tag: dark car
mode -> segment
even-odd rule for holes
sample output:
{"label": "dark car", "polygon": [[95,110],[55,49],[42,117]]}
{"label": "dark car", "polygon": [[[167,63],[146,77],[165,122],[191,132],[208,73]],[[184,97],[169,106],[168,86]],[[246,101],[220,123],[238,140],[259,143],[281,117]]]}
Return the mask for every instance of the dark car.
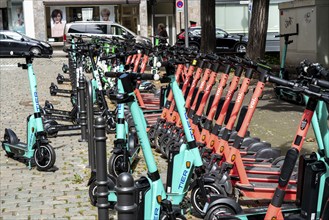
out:
{"label": "dark car", "polygon": [[0,56],[4,57],[10,55],[13,51],[14,53],[27,52],[31,52],[35,54],[48,55],[52,55],[53,51],[51,45],[46,42],[34,39],[33,39],[15,31],[1,30],[0,33]]}
{"label": "dark car", "polygon": [[[242,35],[231,35],[229,34],[225,31],[219,28],[216,28],[216,52],[245,52],[246,50],[247,42],[247,38],[246,38]],[[189,35],[189,46],[191,47],[195,47],[200,50],[201,42],[201,27],[190,27],[189,29],[188,27]],[[176,44],[181,45],[185,44],[185,31],[183,31],[177,35],[177,40]]]}

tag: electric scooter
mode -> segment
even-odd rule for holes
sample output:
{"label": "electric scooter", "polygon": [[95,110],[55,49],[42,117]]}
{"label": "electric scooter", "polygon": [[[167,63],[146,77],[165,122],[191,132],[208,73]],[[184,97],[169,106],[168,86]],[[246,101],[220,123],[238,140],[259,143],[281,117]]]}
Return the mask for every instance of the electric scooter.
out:
{"label": "electric scooter", "polygon": [[[27,63],[23,64],[18,63],[18,67],[20,67],[23,69],[27,69],[29,80],[33,105],[34,113],[28,116],[27,121],[27,143],[20,142],[15,132],[8,128],[5,129],[4,140],[2,142],[2,146],[8,156],[14,158],[18,158],[25,160],[29,169],[31,169],[33,165],[36,165],[38,170],[43,171],[53,171],[54,166],[56,159],[56,155],[54,150],[52,146],[50,145],[43,127],[43,121],[41,116],[39,103],[38,100],[37,83],[35,74],[32,65],[34,57],[40,57],[30,53],[12,53],[16,57],[24,57]],[[8,57],[12,59],[12,56]]]}
{"label": "electric scooter", "polygon": [[[215,183],[213,179],[201,175],[202,160],[191,131],[184,106],[184,98],[174,77],[173,73],[167,73],[170,78],[171,85],[176,103],[180,103],[177,107],[180,114],[183,119],[182,122],[186,134],[187,143],[172,150],[170,158],[167,179],[167,190],[165,191],[162,181],[157,170],[146,131],[146,124],[141,110],[134,97],[133,88],[131,84],[131,77],[137,77],[131,74],[124,74],[120,76],[124,89],[125,94],[117,95],[117,99],[122,103],[127,103],[130,109],[145,159],[149,174],[147,178],[142,178],[136,181],[141,195],[145,193],[145,197],[140,202],[145,204],[140,210],[141,214],[139,214],[140,218],[149,219],[158,219],[160,216],[160,208],[166,204],[170,207],[174,206],[174,210],[178,210],[178,214],[184,218],[181,214],[181,210],[180,206],[188,190],[192,190],[193,194],[191,203],[198,213],[204,213],[204,205],[207,195],[211,192],[219,194],[225,191],[221,187],[230,187],[225,180],[223,183]],[[141,79],[151,79],[149,74],[141,74]],[[194,181],[191,180],[193,171],[195,171],[196,175]],[[176,211],[172,213],[174,218]]]}
{"label": "electric scooter", "polygon": [[[290,102],[300,105],[305,105],[305,101],[302,94],[297,91],[295,91],[291,88],[284,87],[280,86],[275,86],[274,91],[275,89],[275,93],[279,99],[283,99]],[[293,43],[293,40],[289,40],[290,35],[291,36],[298,35],[299,33],[299,26],[300,25],[296,24],[296,32],[294,33],[282,34],[274,36],[277,37],[284,38],[284,44],[281,62],[280,67],[279,77],[283,79],[288,79],[288,75],[285,66],[286,58],[288,47],[289,44]]]}
{"label": "electric scooter", "polygon": [[[307,219],[319,219],[321,213],[321,209],[327,205],[329,195],[327,191],[325,195],[325,185],[328,184],[328,171],[327,166],[321,157],[326,157],[324,153],[327,151],[324,139],[328,133],[328,126],[326,122],[328,114],[325,104],[323,102],[317,107],[319,99],[329,103],[329,94],[321,90],[319,85],[329,89],[329,83],[326,81],[314,80],[312,84],[305,86],[305,84],[300,85],[295,82],[285,80],[268,75],[267,80],[286,87],[290,87],[303,93],[308,96],[307,106],[300,122],[297,133],[292,144],[292,148],[287,153],[286,158],[282,167],[278,182],[278,186],[275,191],[270,204],[268,208],[261,207],[246,209],[242,210],[241,206],[236,203],[232,198],[221,198],[213,199],[217,196],[210,197],[211,202],[205,219],[264,219],[283,219],[283,216],[299,212],[299,208],[292,204],[285,204],[282,206],[284,198],[289,190],[288,185],[289,180],[292,173],[300,150],[310,125],[311,120],[314,127],[316,136],[320,149],[318,156],[313,156],[301,158],[298,171],[297,204],[301,201],[305,209],[301,212],[303,217],[307,214]],[[230,153],[229,158],[236,158],[238,157],[235,150]],[[322,116],[322,126],[319,125],[319,120],[317,117],[317,113]],[[305,219],[294,216],[287,219]],[[321,185],[318,180],[321,175]],[[302,185],[308,190],[302,190]],[[246,184],[243,188],[249,188]],[[317,189],[320,192],[317,197]],[[231,163],[231,159],[226,162]],[[322,210],[324,216],[326,212]]]}

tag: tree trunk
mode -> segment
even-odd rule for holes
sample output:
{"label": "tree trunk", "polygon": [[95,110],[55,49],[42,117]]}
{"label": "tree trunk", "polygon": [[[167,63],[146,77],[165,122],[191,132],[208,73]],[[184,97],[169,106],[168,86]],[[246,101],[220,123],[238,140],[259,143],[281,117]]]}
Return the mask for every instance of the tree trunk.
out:
{"label": "tree trunk", "polygon": [[201,36],[201,50],[203,53],[207,53],[214,52],[215,50],[216,41],[215,28],[215,0],[200,0],[201,4],[201,23],[202,29]]}
{"label": "tree trunk", "polygon": [[249,31],[247,49],[247,55],[250,59],[254,59],[253,60],[258,58],[263,59],[265,54],[265,49],[267,32],[268,22],[269,4],[269,0],[253,0],[252,5],[252,13]]}

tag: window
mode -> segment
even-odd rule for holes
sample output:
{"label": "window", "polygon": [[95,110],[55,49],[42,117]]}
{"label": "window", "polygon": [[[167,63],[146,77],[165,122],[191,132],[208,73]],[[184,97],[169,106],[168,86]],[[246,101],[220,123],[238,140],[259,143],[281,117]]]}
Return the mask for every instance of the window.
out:
{"label": "window", "polygon": [[201,29],[192,29],[191,34],[194,35],[200,35],[201,37]]}
{"label": "window", "polygon": [[86,31],[86,27],[82,24],[74,24],[76,25],[72,25],[68,31],[70,33],[85,33]]}
{"label": "window", "polygon": [[121,27],[114,25],[111,26],[111,27],[113,35],[121,35],[125,32]]}
{"label": "window", "polygon": [[11,39],[19,41],[23,38],[22,37],[20,34],[14,32],[12,33],[8,33],[7,35],[7,39]]}
{"label": "window", "polygon": [[228,35],[225,31],[218,29],[216,29],[216,37],[220,37],[223,38]]}
{"label": "window", "polygon": [[90,24],[86,25],[86,33],[97,34],[111,34],[111,30],[109,25],[99,24],[91,24],[89,25]]}
{"label": "window", "polygon": [[6,36],[4,34],[0,34],[0,38],[1,40],[6,39]]}

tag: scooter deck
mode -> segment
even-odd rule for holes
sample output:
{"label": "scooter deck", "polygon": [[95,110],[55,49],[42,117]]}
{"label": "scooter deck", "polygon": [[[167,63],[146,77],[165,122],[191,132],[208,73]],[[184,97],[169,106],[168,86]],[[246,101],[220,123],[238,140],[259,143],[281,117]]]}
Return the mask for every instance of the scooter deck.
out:
{"label": "scooter deck", "polygon": [[[279,175],[270,175],[262,174],[264,175],[258,174],[247,174],[248,178],[249,181],[258,182],[266,182],[277,183],[278,181]],[[297,184],[297,176],[298,176],[297,172],[294,172],[291,177],[289,181],[289,183],[293,184]],[[233,182],[237,182],[240,180],[239,176],[235,175],[231,175],[230,177]]]}
{"label": "scooter deck", "polygon": [[[277,166],[275,167],[265,167],[249,166],[245,166],[245,170],[247,174],[248,177],[252,177],[257,179],[257,181],[262,182],[261,178],[262,179],[266,178],[268,176],[272,176],[278,178],[281,172],[281,168]],[[298,168],[296,165],[295,168],[292,174],[293,180],[296,179],[297,179]],[[235,168],[231,174],[231,176],[238,176],[238,173],[236,169]],[[258,180],[259,179],[261,180]]]}
{"label": "scooter deck", "polygon": [[10,150],[11,153],[15,154],[16,158],[17,157],[25,155],[26,150],[27,152],[27,147],[26,143],[20,142],[16,144],[11,144],[7,142],[3,142],[2,145],[4,150],[6,151]]}
{"label": "scooter deck", "polygon": [[[273,195],[278,184],[276,181],[276,183],[268,182],[256,182],[250,181],[250,185],[243,184],[239,182],[236,182],[235,185],[236,188],[239,189],[243,196],[245,196],[249,198],[266,199],[272,199]],[[284,199],[286,201],[295,201],[296,199],[297,185],[295,184],[290,184],[287,186],[286,193]]]}
{"label": "scooter deck", "polygon": [[11,144],[7,142],[2,144],[5,146],[6,146],[6,145],[13,148],[18,148],[24,150],[26,150],[27,146],[26,143],[20,142],[16,144]]}

